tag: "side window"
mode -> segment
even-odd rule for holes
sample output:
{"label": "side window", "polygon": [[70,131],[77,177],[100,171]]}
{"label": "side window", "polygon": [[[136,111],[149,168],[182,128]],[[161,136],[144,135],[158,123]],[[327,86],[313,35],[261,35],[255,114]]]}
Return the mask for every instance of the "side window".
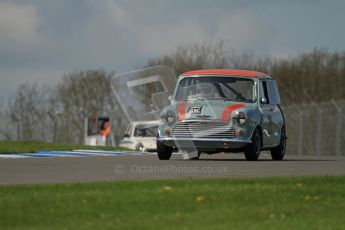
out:
{"label": "side window", "polygon": [[275,104],[280,104],[280,97],[276,81],[274,80],[269,80],[267,81],[268,85],[268,92],[270,104],[277,105]]}
{"label": "side window", "polygon": [[[260,103],[263,104],[269,104],[270,102],[269,96],[267,88],[267,84],[266,81],[262,80],[261,82],[260,80],[260,97],[259,95],[260,99]],[[261,97],[262,98],[264,97],[266,99],[266,103],[262,103],[261,101]]]}

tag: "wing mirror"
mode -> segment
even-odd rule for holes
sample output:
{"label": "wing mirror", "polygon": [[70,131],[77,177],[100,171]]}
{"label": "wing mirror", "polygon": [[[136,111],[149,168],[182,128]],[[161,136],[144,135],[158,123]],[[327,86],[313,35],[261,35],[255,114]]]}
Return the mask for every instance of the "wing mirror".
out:
{"label": "wing mirror", "polygon": [[261,97],[263,98],[260,98],[260,103],[263,104],[267,104],[267,99],[265,97]]}

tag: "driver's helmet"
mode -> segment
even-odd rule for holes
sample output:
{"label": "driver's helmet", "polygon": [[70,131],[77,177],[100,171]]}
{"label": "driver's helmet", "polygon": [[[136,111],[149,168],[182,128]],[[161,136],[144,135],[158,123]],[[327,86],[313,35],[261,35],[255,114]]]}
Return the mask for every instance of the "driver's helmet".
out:
{"label": "driver's helmet", "polygon": [[213,96],[213,90],[211,90],[211,88],[209,84],[202,83],[197,85],[197,91],[200,96],[204,98],[212,98]]}

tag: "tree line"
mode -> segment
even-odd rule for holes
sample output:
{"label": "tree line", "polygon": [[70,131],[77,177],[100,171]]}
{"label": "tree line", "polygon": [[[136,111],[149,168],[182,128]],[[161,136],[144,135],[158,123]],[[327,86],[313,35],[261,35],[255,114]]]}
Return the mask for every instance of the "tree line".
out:
{"label": "tree line", "polygon": [[[82,144],[85,136],[85,118],[104,116],[111,116],[113,131],[113,137],[116,143],[121,139],[128,123],[112,91],[111,84],[111,79],[115,72],[102,70],[86,70],[84,71],[77,71],[63,75],[60,82],[54,87],[43,86],[36,83],[26,83],[19,86],[13,99],[6,104],[0,104],[0,139],[17,140],[40,140],[56,142]],[[331,52],[326,49],[315,49],[311,52],[288,58],[274,58],[270,57],[256,58],[250,53],[237,54],[227,50],[222,42],[215,44],[187,45],[178,47],[175,51],[149,60],[144,67],[149,67],[159,65],[165,65],[171,68],[177,76],[184,72],[197,69],[216,68],[228,68],[247,69],[265,72],[277,80],[283,105],[297,104],[345,99],[345,52]]]}
{"label": "tree line", "polygon": [[168,66],[178,75],[189,70],[215,68],[227,68],[244,69],[260,71],[268,74],[277,80],[280,90],[283,105],[307,103],[334,100],[341,100],[345,98],[345,51],[339,52],[330,52],[326,49],[320,49],[316,48],[312,51],[308,53],[304,53],[294,57],[286,58],[275,58],[271,57],[255,58],[253,54],[249,53],[243,53],[239,55],[234,52],[228,51],[222,42],[215,45],[206,44],[181,46],[175,52],[155,58],[149,60],[147,66],[164,65]]}

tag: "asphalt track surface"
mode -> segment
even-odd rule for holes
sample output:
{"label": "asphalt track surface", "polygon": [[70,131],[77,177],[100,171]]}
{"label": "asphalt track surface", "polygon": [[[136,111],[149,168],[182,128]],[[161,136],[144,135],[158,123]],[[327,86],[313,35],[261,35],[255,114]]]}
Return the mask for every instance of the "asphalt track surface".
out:
{"label": "asphalt track surface", "polygon": [[335,175],[345,175],[345,157],[322,156],[297,156],[287,155],[284,161],[271,161],[269,154],[264,153],[260,156],[260,160],[255,162],[245,161],[243,154],[232,154],[202,155],[199,160],[183,160],[181,155],[173,155],[171,160],[167,161],[162,161],[158,160],[156,155],[152,154],[147,155],[113,156],[67,157],[38,157],[14,159],[0,159],[0,184],[22,184],[76,182],[97,181],[128,180],[167,179],[168,178],[213,178],[236,177],[290,176]]}

